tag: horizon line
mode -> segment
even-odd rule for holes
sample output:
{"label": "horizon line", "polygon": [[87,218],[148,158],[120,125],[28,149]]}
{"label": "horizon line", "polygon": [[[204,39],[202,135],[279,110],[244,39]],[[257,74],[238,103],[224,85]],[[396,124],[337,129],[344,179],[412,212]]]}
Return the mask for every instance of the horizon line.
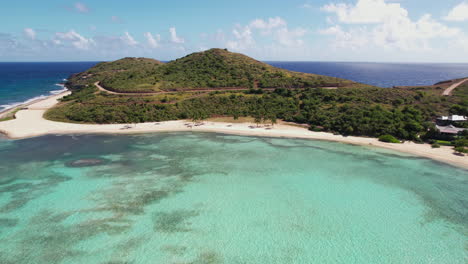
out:
{"label": "horizon line", "polygon": [[[289,63],[287,62],[297,63],[306,62],[329,63],[372,63],[393,64],[468,64],[468,62],[444,62],[414,61],[356,61],[348,61],[342,60],[344,61],[336,60],[325,61],[317,60],[258,60],[265,63],[273,63],[282,62]],[[110,62],[116,60],[54,60],[48,61],[46,60],[42,61],[36,60],[38,61],[31,61],[25,60],[23,61],[0,61],[0,63],[68,63],[91,62],[97,62],[95,63],[104,62]],[[166,63],[176,60],[160,60],[161,62]],[[127,57],[121,57],[124,58],[129,58]],[[145,56],[141,58],[146,58]]]}

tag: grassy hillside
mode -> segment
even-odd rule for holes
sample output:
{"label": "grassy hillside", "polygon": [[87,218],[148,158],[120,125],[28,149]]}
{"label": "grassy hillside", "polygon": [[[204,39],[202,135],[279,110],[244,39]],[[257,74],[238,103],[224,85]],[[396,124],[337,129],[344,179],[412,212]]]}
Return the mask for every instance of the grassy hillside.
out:
{"label": "grassy hillside", "polygon": [[[162,62],[153,59],[143,58],[124,58],[122,59],[110,62],[102,62],[84,72],[73,75],[69,78],[66,84],[67,87],[73,90],[78,90],[99,81],[112,78],[120,73],[124,72],[127,74],[136,76],[147,75],[163,64]],[[139,82],[136,78],[132,81]]]}
{"label": "grassy hillside", "polygon": [[150,92],[205,88],[299,88],[332,86],[337,87],[344,87],[367,86],[347,80],[331,77],[312,74],[300,73],[277,68],[255,60],[242,54],[234,53],[221,49],[212,49],[207,51],[195,53],[165,64],[149,59],[135,59],[127,58],[113,62],[100,64],[83,73],[73,76],[67,84],[71,87],[81,87],[86,84],[90,85],[99,80],[102,86],[110,90],[120,92]]}

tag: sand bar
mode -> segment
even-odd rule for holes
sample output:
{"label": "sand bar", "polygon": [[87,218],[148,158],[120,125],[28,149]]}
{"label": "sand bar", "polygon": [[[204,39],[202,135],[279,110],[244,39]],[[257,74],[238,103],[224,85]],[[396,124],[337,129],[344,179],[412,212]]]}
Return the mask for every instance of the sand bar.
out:
{"label": "sand bar", "polygon": [[412,142],[406,142],[402,144],[393,144],[381,142],[374,138],[334,135],[330,133],[318,132],[313,132],[301,127],[284,124],[280,123],[271,129],[264,127],[256,127],[256,125],[251,123],[233,123],[205,121],[203,126],[190,126],[186,125],[193,122],[183,120],[173,121],[132,124],[107,124],[103,125],[95,124],[81,124],[58,122],[47,120],[43,118],[45,111],[58,103],[58,99],[66,95],[70,94],[70,92],[65,92],[58,95],[54,95],[28,105],[28,109],[20,111],[16,113],[16,119],[2,122],[0,122],[0,132],[12,139],[19,139],[45,135],[50,134],[127,134],[142,133],[165,132],[213,132],[238,135],[293,138],[324,140],[375,147],[380,147],[394,150],[417,156],[428,158],[467,169],[468,169],[468,157],[464,156],[456,155],[451,147],[442,146],[441,148],[434,149],[428,144],[416,144]]}

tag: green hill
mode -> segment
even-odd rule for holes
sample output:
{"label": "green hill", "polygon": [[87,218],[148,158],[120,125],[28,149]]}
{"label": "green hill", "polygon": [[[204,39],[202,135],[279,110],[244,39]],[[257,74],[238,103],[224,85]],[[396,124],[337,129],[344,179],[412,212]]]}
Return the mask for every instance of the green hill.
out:
{"label": "green hill", "polygon": [[85,72],[71,77],[67,85],[72,88],[84,85],[90,85],[99,80],[101,85],[107,89],[119,92],[150,92],[210,88],[297,88],[320,87],[342,87],[367,86],[352,81],[326,76],[294,72],[274,67],[238,53],[234,53],[221,49],[212,49],[207,51],[195,53],[165,64],[155,60],[140,58],[127,58],[116,61],[99,64]]}
{"label": "green hill", "polygon": [[[208,51],[192,54],[177,60],[167,63],[145,58],[126,58],[112,62],[101,63],[82,73],[70,77],[67,85],[74,93],[63,98],[60,104],[46,113],[45,117],[52,120],[68,122],[111,124],[112,123],[133,123],[185,119],[198,120],[213,117],[252,117],[256,120],[265,120],[274,122],[278,119],[309,125],[311,129],[339,133],[345,135],[372,136],[392,135],[400,139],[420,141],[435,135],[435,128],[432,122],[436,116],[449,114],[468,115],[468,83],[460,86],[454,91],[452,96],[442,96],[443,90],[455,81],[440,85],[417,87],[379,88],[331,77],[294,72],[276,68],[243,55],[219,49],[213,49]],[[99,90],[93,83],[100,82],[106,89],[122,92],[135,92],[122,95]],[[346,87],[346,89],[324,89],[319,87]],[[231,87],[248,89],[226,89]],[[145,94],[140,92],[157,92]]]}
{"label": "green hill", "polygon": [[93,67],[81,73],[75,74],[70,76],[66,84],[67,87],[73,90],[77,90],[86,86],[105,79],[111,79],[115,76],[120,74],[124,72],[127,74],[142,75],[146,75],[154,71],[154,69],[164,64],[157,60],[146,58],[133,58],[129,57],[118,60],[110,62],[103,62],[99,63]]}

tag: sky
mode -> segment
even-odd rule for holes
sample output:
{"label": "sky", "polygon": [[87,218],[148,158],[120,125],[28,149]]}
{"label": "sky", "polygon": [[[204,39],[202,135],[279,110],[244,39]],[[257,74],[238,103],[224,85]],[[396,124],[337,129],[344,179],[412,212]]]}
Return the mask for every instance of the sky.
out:
{"label": "sky", "polygon": [[0,61],[98,61],[118,59],[124,57],[148,57],[166,61],[211,48],[226,48],[231,51],[243,53],[262,61],[354,61],[387,62],[468,62],[468,0],[261,0],[238,0],[234,1],[212,0],[105,0],[18,0],[2,2],[0,10]]}

